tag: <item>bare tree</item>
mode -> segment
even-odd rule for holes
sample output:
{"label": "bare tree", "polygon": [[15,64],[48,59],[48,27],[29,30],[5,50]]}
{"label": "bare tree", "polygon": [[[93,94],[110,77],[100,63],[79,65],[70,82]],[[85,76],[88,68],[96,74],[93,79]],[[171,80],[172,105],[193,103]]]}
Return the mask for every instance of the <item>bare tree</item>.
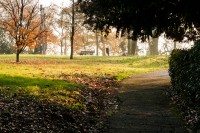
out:
{"label": "bare tree", "polygon": [[70,38],[70,27],[71,13],[71,9],[67,7],[61,7],[53,5],[55,6],[53,7],[57,9],[54,11],[53,22],[51,25],[54,31],[58,34],[59,38],[60,47],[61,55],[66,55],[67,51],[67,39]]}

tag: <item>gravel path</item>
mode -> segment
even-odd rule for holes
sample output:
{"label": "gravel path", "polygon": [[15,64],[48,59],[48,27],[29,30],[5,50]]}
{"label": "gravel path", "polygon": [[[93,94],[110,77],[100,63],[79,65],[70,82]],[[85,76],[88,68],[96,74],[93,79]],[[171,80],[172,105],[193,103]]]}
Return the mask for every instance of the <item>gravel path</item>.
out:
{"label": "gravel path", "polygon": [[122,102],[119,107],[119,111],[114,115],[110,118],[109,123],[110,121],[110,126],[109,133],[186,133],[188,132],[184,127],[181,121],[171,112],[168,98],[166,95],[166,88],[169,87],[170,81],[169,83],[169,78],[167,70],[163,70],[140,75],[122,81],[122,86],[119,91],[119,98]]}

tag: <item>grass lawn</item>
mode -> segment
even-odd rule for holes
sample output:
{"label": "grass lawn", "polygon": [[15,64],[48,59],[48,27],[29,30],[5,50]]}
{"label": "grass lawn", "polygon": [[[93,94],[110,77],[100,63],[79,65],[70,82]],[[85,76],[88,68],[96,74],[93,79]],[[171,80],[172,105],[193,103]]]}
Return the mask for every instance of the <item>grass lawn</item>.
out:
{"label": "grass lawn", "polygon": [[[15,55],[0,55],[0,85],[2,93],[7,93],[10,95],[25,95],[37,97],[46,99],[58,102],[73,103],[74,99],[71,95],[77,92],[82,86],[76,83],[70,81],[69,76],[73,77],[75,75],[87,75],[91,77],[106,77],[113,78],[119,81],[132,75],[148,72],[161,69],[168,68],[168,56],[153,56],[141,57],[137,56],[131,57],[127,56],[119,57],[107,57],[85,56],[78,56],[73,59],[75,60],[69,60],[69,57],[63,56],[53,56],[31,55],[20,55],[20,63],[15,63]],[[67,80],[63,77],[67,75],[68,76]]]}

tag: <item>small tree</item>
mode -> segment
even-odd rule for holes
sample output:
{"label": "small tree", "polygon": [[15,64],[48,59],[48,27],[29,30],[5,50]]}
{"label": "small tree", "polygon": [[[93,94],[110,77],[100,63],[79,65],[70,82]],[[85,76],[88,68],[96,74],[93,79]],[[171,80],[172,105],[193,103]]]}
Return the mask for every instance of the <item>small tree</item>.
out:
{"label": "small tree", "polygon": [[39,42],[39,38],[46,35],[47,30],[43,29],[41,30],[40,26],[42,22],[41,21],[39,14],[38,1],[30,0],[2,0],[4,1],[0,1],[0,5],[2,12],[2,24],[4,27],[4,29],[8,31],[13,38],[14,38],[17,49],[16,50],[16,62],[19,62],[19,55],[27,46],[30,47],[35,47],[35,45]]}

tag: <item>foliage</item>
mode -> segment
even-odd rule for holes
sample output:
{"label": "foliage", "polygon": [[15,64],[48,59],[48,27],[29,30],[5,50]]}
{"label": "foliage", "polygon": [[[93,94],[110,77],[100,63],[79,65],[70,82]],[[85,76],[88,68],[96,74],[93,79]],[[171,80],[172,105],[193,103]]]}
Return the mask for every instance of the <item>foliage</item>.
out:
{"label": "foliage", "polygon": [[[93,29],[99,28],[98,29],[108,32],[110,27],[116,27],[118,30],[118,35],[121,31],[122,35],[126,35],[126,33],[132,33],[133,31],[132,38],[135,39],[141,37],[151,36],[155,37],[159,35],[164,32],[166,33],[166,36],[174,39],[179,41],[183,40],[184,36],[189,37],[187,38],[195,40],[200,23],[199,19],[195,16],[199,16],[200,11],[197,0],[188,1],[188,0],[155,0],[147,1],[149,0],[132,1],[134,0],[100,0],[102,1],[96,0],[79,0],[80,11],[85,13],[86,17],[85,24],[89,25]],[[197,29],[193,28],[196,27]]]}
{"label": "foliage", "polygon": [[194,130],[199,130],[200,128],[199,124],[200,122],[199,118],[200,116],[200,92],[199,90],[200,86],[199,81],[200,83],[200,74],[199,76],[200,71],[199,66],[200,66],[199,61],[200,63],[199,49],[200,51],[200,42],[198,41],[192,49],[188,50],[174,50],[171,55],[169,62],[170,67],[169,72],[171,77],[171,81],[172,85],[171,92],[172,99],[175,104],[177,104],[188,126]]}

